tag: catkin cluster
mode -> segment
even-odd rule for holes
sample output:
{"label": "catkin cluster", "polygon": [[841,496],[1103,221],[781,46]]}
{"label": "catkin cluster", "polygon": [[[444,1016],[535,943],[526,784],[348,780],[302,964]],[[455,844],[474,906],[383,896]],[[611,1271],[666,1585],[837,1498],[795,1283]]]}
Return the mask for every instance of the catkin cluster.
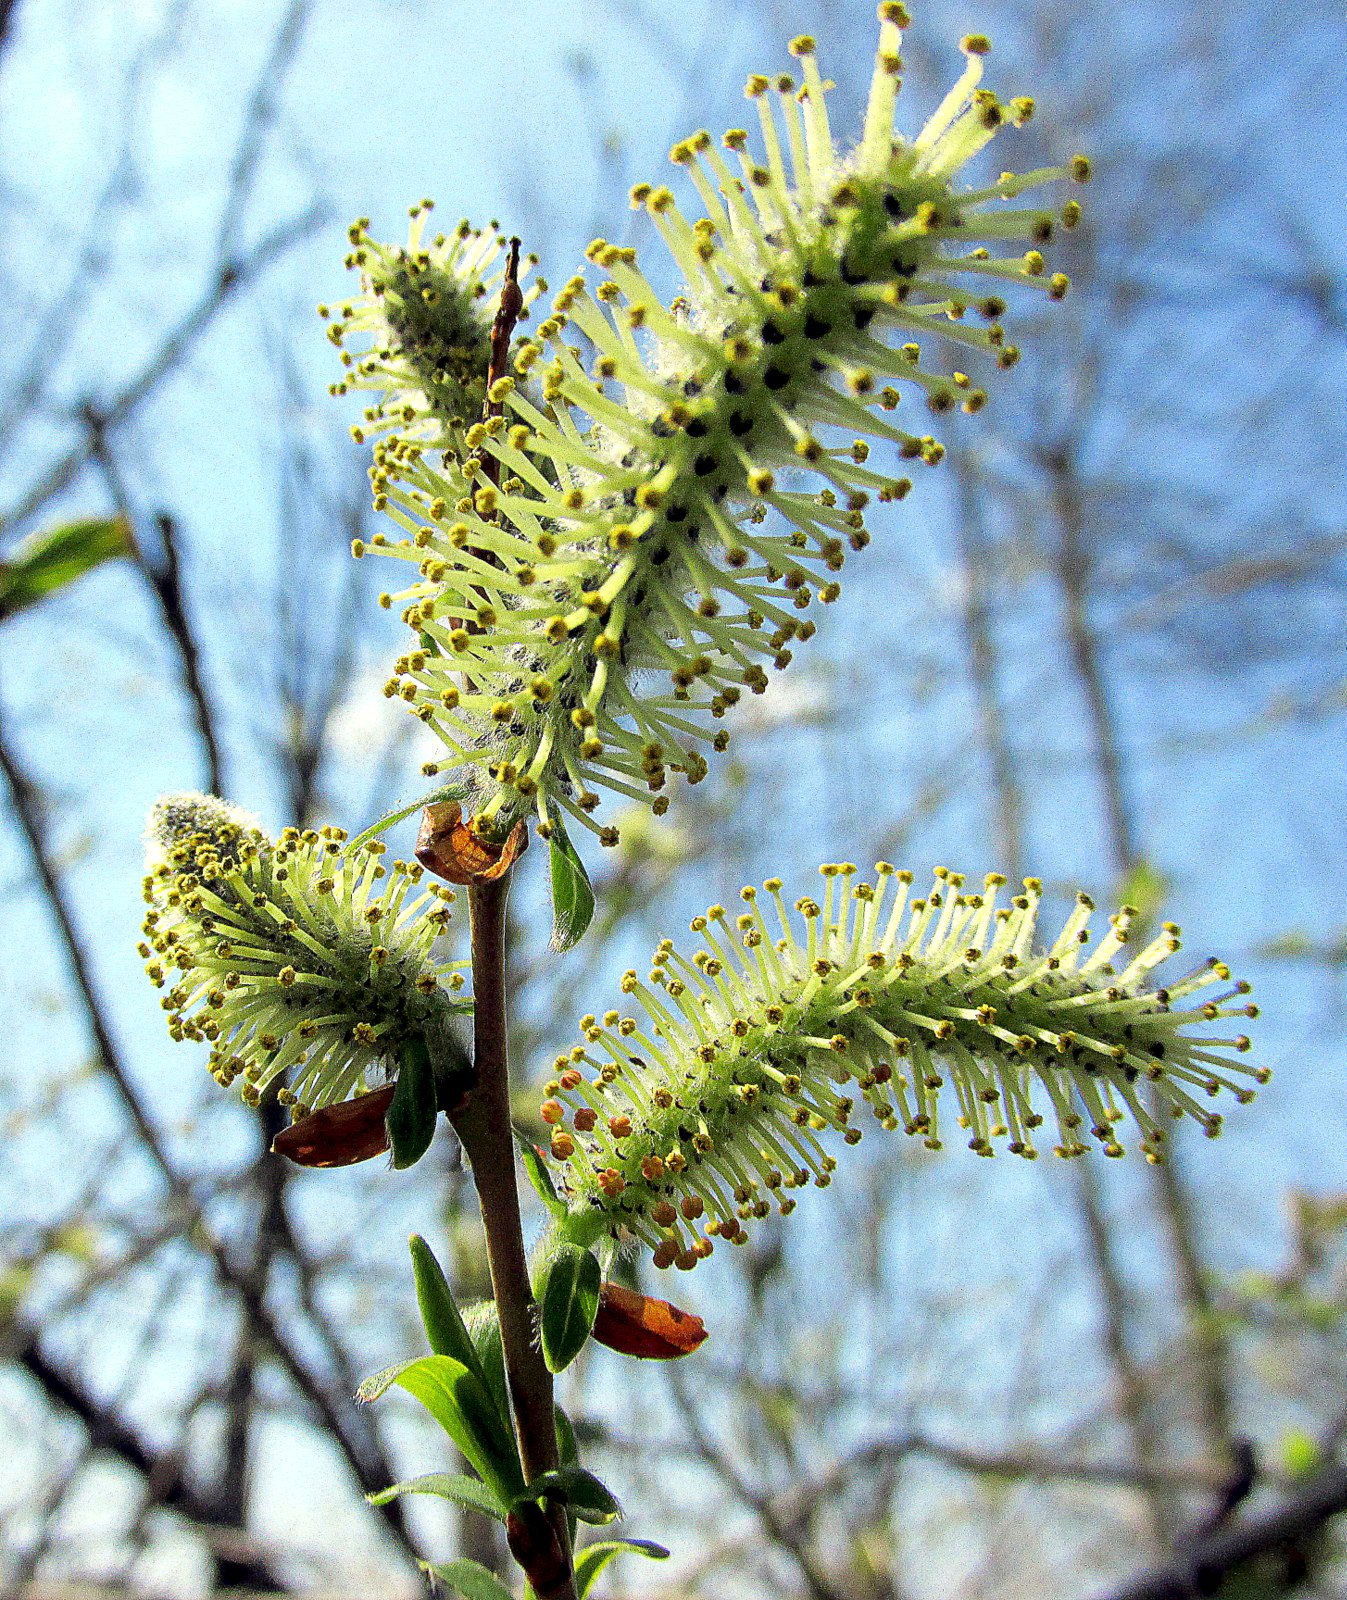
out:
{"label": "catkin cluster", "polygon": [[273,843],[245,813],[211,796],[181,793],[158,802],[150,821],[151,866],[145,880],[146,917],[140,951],[152,982],[166,991],[162,1002],[173,1038],[210,1041],[210,1073],[225,1087],[241,1079],[243,1099],[256,1106],[270,1083],[282,1079],[279,1098],[298,1117],[373,1087],[394,1069],[404,1044],[424,1040],[433,1059],[450,1056],[450,1018],[465,1006],[452,997],[462,985],[461,962],[437,963],[432,948],[449,921],[453,892],[440,884],[421,886],[422,868],[399,861],[385,867],[383,845],[374,841],[347,853],[342,829],[286,830]]}
{"label": "catkin cluster", "polygon": [[874,880],[860,880],[852,864],[823,866],[823,900],[802,896],[788,909],[778,879],[744,891],[739,915],[715,905],[691,924],[703,944],[689,959],[663,940],[645,982],[629,970],[621,986],[635,1010],[581,1018],[583,1042],[557,1061],[541,1112],[572,1208],[561,1229],[577,1243],[633,1237],[652,1250],[656,1265],[690,1267],[720,1240],[741,1241],[750,1220],[793,1209],[799,1187],[828,1184],[835,1162],[822,1141],[830,1131],[850,1145],[861,1139],[860,1112],[939,1149],[952,1116],[976,1153],[1035,1156],[1045,1101],[1060,1157],[1082,1156],[1091,1137],[1110,1157],[1123,1154],[1119,1124],[1130,1115],[1148,1160],[1162,1158],[1166,1117],[1191,1117],[1213,1136],[1221,1120],[1204,1102],[1224,1088],[1244,1103],[1268,1074],[1243,1062],[1249,1039],[1210,1025],[1257,1013],[1225,965],[1210,959],[1164,987],[1151,986],[1151,971],[1181,948],[1173,923],[1134,954],[1127,954],[1132,908],[1122,908],[1095,949],[1088,949],[1092,902],[1083,893],[1048,950],[1034,948],[1042,885],[1032,878],[1004,905],[999,874],[967,893],[962,876],[938,868],[930,892],[914,899],[911,874],[879,862]]}
{"label": "catkin cluster", "polygon": [[442,346],[472,344],[441,332],[424,308],[484,338],[482,263],[497,241],[427,257],[423,305],[410,315],[407,282],[392,293],[384,255],[358,233],[369,294],[340,313],[333,337],[378,326],[373,353],[347,357],[360,381],[382,391],[373,419],[375,499],[402,531],[370,543],[408,566],[408,583],[391,594],[415,636],[386,687],[442,739],[483,824],[503,825],[532,809],[544,835],[561,812],[615,841],[592,817],[603,790],[664,809],[671,772],[697,782],[730,736],[722,721],[745,692],[759,693],[815,630],[814,607],[835,600],[846,557],[867,545],[866,506],[906,496],[911,482],[890,463],[935,464],[943,448],[927,429],[933,415],[980,410],[987,395],[972,373],[1011,367],[1019,356],[1003,325],[1008,287],[1030,287],[1060,299],[1068,280],[1048,269],[1042,247],[1080,215],[1075,200],[1051,207],[1015,204],[1029,189],[1089,170],[1084,160],[960,190],[955,177],[1004,125],[1030,117],[1030,100],[1001,101],[980,86],[985,38],[965,38],[966,71],[916,139],[894,134],[904,6],[886,0],[863,134],[853,150],[834,139],[813,39],[794,40],[800,76],[753,77],[746,88],[760,132],[697,133],[673,149],[705,212],[689,218],[668,188],[642,183],[632,191],[685,280],[666,305],[629,249],[597,239],[587,253],[603,280],[573,277],[487,397],[500,413],[468,427],[455,447],[465,388],[456,378],[449,415],[438,416]]}

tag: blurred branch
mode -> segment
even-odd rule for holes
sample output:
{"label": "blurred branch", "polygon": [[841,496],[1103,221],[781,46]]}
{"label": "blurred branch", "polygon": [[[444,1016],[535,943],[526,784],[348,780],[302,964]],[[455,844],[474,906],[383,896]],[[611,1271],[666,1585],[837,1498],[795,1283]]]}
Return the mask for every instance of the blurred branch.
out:
{"label": "blurred branch", "polygon": [[812,1482],[779,1498],[786,1523],[793,1525],[816,1514],[819,1504],[833,1497],[853,1479],[878,1466],[921,1456],[973,1476],[1045,1483],[1076,1483],[1147,1489],[1166,1493],[1219,1490],[1220,1480],[1202,1465],[1154,1465],[1148,1468],[1132,1461],[1112,1462],[1081,1459],[1033,1447],[982,1450],[938,1440],[916,1431],[869,1441]]}
{"label": "blurred branch", "polygon": [[116,508],[139,533],[133,542],[136,563],[158,601],[162,620],[179,658],[183,680],[192,707],[194,723],[206,758],[206,790],[220,796],[225,790],[215,713],[202,676],[200,643],[190,617],[183,588],[177,521],[162,510],[155,518],[160,549],[156,560],[146,550],[143,519],[137,519],[128,488],[118,466],[109,439],[105,419],[90,406],[85,406],[84,417],[91,456],[103,473]]}
{"label": "blurred branch", "polygon": [[226,201],[216,231],[215,258],[223,262],[232,256],[240,225],[269,136],[278,116],[282,84],[298,53],[312,9],[312,0],[290,0],[243,112],[240,135],[229,179]]}
{"label": "blurred branch", "polygon": [[183,1458],[178,1452],[164,1454],[153,1447],[114,1410],[104,1405],[84,1386],[78,1376],[45,1353],[34,1330],[28,1330],[20,1338],[12,1359],[35,1381],[49,1400],[82,1423],[92,1450],[109,1452],[143,1477],[157,1504],[182,1514],[209,1538],[218,1531],[226,1547],[232,1546],[237,1561],[247,1543],[250,1563],[267,1586],[282,1590],[289,1588],[269,1567],[261,1550],[242,1538],[237,1527],[228,1525],[214,1496],[202,1496],[186,1479]]}
{"label": "blurred branch", "polygon": [[[155,390],[160,383],[182,363],[225,306],[254,279],[321,224],[327,209],[316,202],[296,217],[272,229],[245,257],[220,263],[209,286],[160,343],[158,350],[112,400],[102,405],[88,400],[74,414],[79,420],[95,415],[104,434],[126,421]],[[17,527],[68,486],[92,458],[92,445],[87,434],[66,450],[8,512],[0,516],[0,530]]]}
{"label": "blurred branch", "polygon": [[[1225,1580],[1249,1563],[1266,1556],[1289,1556],[1295,1571],[1302,1565],[1305,1545],[1312,1541],[1332,1518],[1347,1509],[1347,1465],[1335,1465],[1315,1475],[1299,1491],[1274,1508],[1246,1518],[1188,1543],[1175,1557],[1102,1596],[1099,1600],[1188,1600],[1217,1593]],[[1282,1591],[1281,1584],[1259,1588],[1256,1592],[1270,1596]]]}
{"label": "blurred branch", "polygon": [[1096,1176],[1085,1159],[1074,1163],[1075,1195],[1088,1246],[1089,1257],[1100,1292],[1104,1321],[1104,1343],[1118,1383],[1118,1405],[1132,1438],[1152,1530],[1157,1543],[1164,1545],[1177,1529],[1167,1500],[1154,1483],[1154,1475],[1163,1443],[1154,1419],[1145,1377],[1132,1352],[1129,1331],[1130,1316],[1126,1290],[1114,1256],[1112,1241],[1101,1203]]}
{"label": "blurred branch", "polygon": [[819,1567],[798,1524],[782,1516],[772,1497],[756,1488],[738,1468],[731,1448],[722,1448],[702,1421],[693,1389],[671,1363],[665,1363],[665,1372],[695,1454],[757,1519],[769,1543],[789,1556],[799,1571],[811,1600],[846,1600],[845,1592],[835,1588]]}
{"label": "blurred branch", "polygon": [[[1063,601],[1063,618],[1069,657],[1088,712],[1091,745],[1106,822],[1106,834],[1116,876],[1121,882],[1141,860],[1128,792],[1117,718],[1107,687],[1099,642],[1089,616],[1091,565],[1085,541],[1085,497],[1075,445],[1066,441],[1057,449],[1040,451],[1039,461],[1049,475],[1049,498],[1058,535],[1054,558]],[[1232,1413],[1229,1395],[1229,1355],[1208,1291],[1192,1207],[1179,1167],[1175,1140],[1165,1161],[1148,1169],[1168,1236],[1194,1373],[1201,1426],[1214,1457],[1229,1460],[1232,1448]],[[1095,1199],[1084,1189],[1081,1194],[1096,1263],[1103,1267],[1108,1245]],[[1116,1291],[1106,1290],[1106,1301],[1119,1313],[1124,1304]],[[1117,1362],[1125,1341],[1110,1334],[1110,1346]],[[1165,1515],[1152,1498],[1158,1528]],[[1136,1375],[1124,1383],[1135,1389]],[[1132,1416],[1135,1434],[1140,1413]]]}
{"label": "blurred branch", "polygon": [[988,600],[992,569],[978,465],[972,455],[964,457],[956,477],[960,505],[956,523],[962,582],[962,627],[975,705],[976,732],[987,754],[998,836],[998,859],[1013,882],[1023,871],[1024,804],[998,688],[996,644]]}

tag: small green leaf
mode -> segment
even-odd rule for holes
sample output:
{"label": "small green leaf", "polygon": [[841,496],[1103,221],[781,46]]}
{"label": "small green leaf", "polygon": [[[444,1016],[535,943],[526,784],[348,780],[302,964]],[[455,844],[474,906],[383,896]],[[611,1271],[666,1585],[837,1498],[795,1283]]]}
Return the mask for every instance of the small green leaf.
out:
{"label": "small green leaf", "polygon": [[585,866],[570,840],[559,818],[553,816],[553,829],[550,840],[550,863],[553,909],[552,947],[559,952],[575,946],[587,929],[594,915],[595,899]]}
{"label": "small green leaf", "polygon": [[124,516],[80,519],[51,528],[21,541],[8,558],[0,560],[0,622],[78,580],[95,567],[107,561],[134,553],[135,545],[130,522]]}
{"label": "small green leaf", "polygon": [[451,1357],[461,1362],[489,1393],[491,1386],[444,1272],[426,1241],[417,1234],[409,1239],[418,1303],[427,1339],[433,1353]]}
{"label": "small green leaf", "polygon": [[555,1424],[558,1446],[559,1460],[563,1468],[575,1465],[579,1458],[579,1453],[574,1426],[561,1406],[557,1405],[555,1409]]}
{"label": "small green leaf", "polygon": [[504,1426],[492,1396],[464,1364],[448,1356],[432,1355],[405,1365],[393,1380],[426,1407],[477,1473],[503,1502],[512,1503],[524,1486],[513,1437]]}
{"label": "small green leaf", "polygon": [[633,1552],[654,1560],[668,1559],[669,1550],[653,1541],[637,1540],[611,1540],[590,1544],[578,1554],[575,1564],[576,1585],[580,1600],[584,1600],[595,1582],[604,1569],[615,1557],[626,1552]]}
{"label": "small green leaf", "polygon": [[449,1585],[466,1600],[514,1600],[511,1591],[490,1570],[469,1558],[460,1558],[444,1564],[419,1563],[422,1570]]}
{"label": "small green leaf", "polygon": [[363,1380],[357,1389],[356,1398],[359,1403],[373,1403],[382,1397],[406,1368],[422,1357],[410,1360],[398,1362],[384,1368]]}
{"label": "small green leaf", "polygon": [[393,1167],[401,1170],[412,1166],[426,1153],[433,1139],[438,1112],[435,1076],[424,1040],[418,1037],[408,1041],[401,1049],[396,1089],[386,1117]]}
{"label": "small green leaf", "polygon": [[369,840],[376,837],[415,812],[431,804],[462,800],[466,794],[466,787],[461,783],[450,782],[437,786],[409,802],[400,805],[384,815],[344,845],[343,854],[350,854]]}
{"label": "small green leaf", "polygon": [[480,1512],[503,1523],[507,1514],[505,1508],[489,1488],[479,1480],[460,1473],[432,1473],[399,1483],[365,1497],[370,1505],[381,1506],[404,1494],[428,1494],[449,1500],[462,1507]]}
{"label": "small green leaf", "polygon": [[601,1282],[600,1263],[591,1252],[569,1243],[556,1246],[543,1264],[536,1289],[543,1355],[550,1370],[558,1373],[574,1360],[588,1339],[597,1313]]}
{"label": "small green leaf", "polygon": [[550,1212],[554,1215],[564,1215],[568,1209],[565,1201],[557,1194],[550,1175],[536,1146],[527,1133],[517,1128],[514,1131],[515,1141],[525,1170],[533,1188]]}
{"label": "small green leaf", "polygon": [[497,1308],[491,1300],[484,1300],[468,1306],[464,1318],[489,1389],[503,1417],[510,1417],[507,1382]]}
{"label": "small green leaf", "polygon": [[604,1525],[622,1517],[622,1508],[615,1495],[591,1472],[576,1465],[542,1474],[527,1486],[520,1498],[525,1501],[546,1497],[561,1501],[581,1520],[591,1524]]}

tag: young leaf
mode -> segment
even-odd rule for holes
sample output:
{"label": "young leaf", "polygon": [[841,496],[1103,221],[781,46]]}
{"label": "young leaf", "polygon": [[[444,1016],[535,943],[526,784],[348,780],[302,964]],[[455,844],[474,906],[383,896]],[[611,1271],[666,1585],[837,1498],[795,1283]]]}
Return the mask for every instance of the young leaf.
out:
{"label": "young leaf", "polygon": [[412,1166],[425,1154],[433,1139],[438,1111],[435,1078],[425,1041],[419,1037],[409,1040],[401,1051],[396,1089],[387,1114],[387,1125],[394,1167],[401,1170]]}
{"label": "young leaf", "polygon": [[522,1492],[523,1484],[514,1439],[505,1427],[491,1395],[464,1364],[447,1356],[434,1355],[419,1359],[402,1368],[393,1380],[426,1407],[477,1473],[502,1501],[511,1502]]}
{"label": "young leaf", "polygon": [[550,840],[550,865],[553,906],[552,947],[559,952],[569,949],[579,941],[590,924],[595,908],[595,899],[585,866],[570,840],[559,818],[554,815],[552,819],[553,829]]}
{"label": "young leaf", "polygon": [[382,1397],[405,1369],[421,1358],[413,1358],[412,1360],[397,1362],[382,1369],[363,1380],[357,1389],[356,1396],[357,1401],[363,1404],[373,1403]]}
{"label": "young leaf", "polygon": [[562,1407],[558,1405],[555,1408],[555,1423],[560,1464],[564,1468],[578,1464],[579,1452],[574,1427],[569,1417]]}
{"label": "young leaf", "polygon": [[409,1241],[419,1308],[428,1342],[433,1353],[451,1357],[462,1363],[489,1393],[491,1386],[443,1270],[425,1240],[418,1235],[412,1235]]}
{"label": "young leaf", "polygon": [[637,1540],[610,1540],[590,1544],[578,1554],[575,1564],[576,1587],[581,1600],[585,1599],[593,1585],[606,1566],[618,1555],[630,1551],[654,1560],[668,1559],[669,1550],[653,1541]]}
{"label": "young leaf", "polygon": [[550,1212],[558,1216],[566,1214],[567,1209],[566,1203],[557,1193],[550,1174],[537,1147],[525,1131],[515,1128],[514,1132],[516,1145],[527,1175],[533,1188]]}
{"label": "young leaf", "polygon": [[444,1564],[419,1563],[422,1570],[446,1583],[465,1600],[514,1600],[511,1591],[487,1568],[468,1558],[460,1558]]}
{"label": "young leaf", "polygon": [[560,1501],[581,1520],[592,1524],[603,1525],[622,1517],[622,1508],[615,1496],[592,1472],[576,1466],[542,1474],[527,1486],[520,1499],[534,1500],[546,1496]]}
{"label": "young leaf", "polygon": [[482,1481],[460,1473],[431,1473],[398,1483],[365,1497],[370,1505],[381,1506],[404,1494],[427,1494],[446,1499],[462,1507],[480,1512],[504,1523],[506,1510],[494,1493]]}
{"label": "young leaf", "polygon": [[591,1333],[595,1341],[620,1353],[643,1359],[675,1359],[694,1352],[707,1337],[703,1320],[667,1302],[629,1289],[622,1285],[609,1282],[602,1285],[599,1308]]}
{"label": "young leaf", "polygon": [[495,1400],[501,1415],[508,1418],[511,1414],[497,1309],[492,1301],[485,1300],[467,1306],[464,1319],[489,1390]]}
{"label": "young leaf", "polygon": [[135,547],[131,526],[126,517],[80,519],[57,526],[23,540],[8,559],[0,560],[0,622],[77,580],[103,562],[133,553]]}
{"label": "young leaf", "polygon": [[588,1339],[598,1308],[601,1279],[599,1263],[593,1254],[575,1245],[561,1244],[548,1256],[541,1269],[537,1291],[542,1349],[549,1370],[559,1373],[574,1360]]}
{"label": "young leaf", "polygon": [[448,801],[460,801],[465,795],[464,785],[457,783],[446,783],[436,787],[385,814],[344,845],[344,854],[350,854],[397,823],[428,805]]}

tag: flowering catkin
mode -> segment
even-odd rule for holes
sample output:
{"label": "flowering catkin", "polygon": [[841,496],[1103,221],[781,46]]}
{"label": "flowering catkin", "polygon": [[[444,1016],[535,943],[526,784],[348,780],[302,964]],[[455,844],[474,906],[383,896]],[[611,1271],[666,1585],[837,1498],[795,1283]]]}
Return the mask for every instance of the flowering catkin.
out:
{"label": "flowering catkin", "polygon": [[148,832],[153,861],[145,881],[146,912],[141,953],[151,980],[166,991],[163,1003],[174,1039],[209,1040],[211,1074],[225,1087],[242,1077],[244,1100],[257,1105],[269,1083],[288,1074],[278,1096],[296,1117],[370,1088],[396,1067],[402,1046],[423,1039],[433,1060],[450,1058],[450,1017],[465,1004],[450,997],[462,984],[462,962],[435,963],[432,947],[449,920],[453,892],[438,884],[421,891],[422,868],[395,860],[390,871],[382,864],[383,844],[370,842],[346,854],[342,829],[284,830],[274,844],[246,814],[214,797],[189,793],[166,797],[154,807]]}
{"label": "flowering catkin", "polygon": [[[1076,201],[1053,209],[1009,205],[1029,188],[1089,170],[1083,159],[959,192],[951,180],[1004,124],[1029,118],[1031,101],[1000,102],[979,85],[986,40],[965,38],[965,73],[914,141],[893,135],[903,5],[886,0],[862,140],[849,154],[833,138],[812,39],[793,41],[804,79],[752,77],[746,91],[760,118],[760,154],[742,128],[723,136],[724,155],[704,131],[673,147],[706,212],[690,222],[667,188],[642,183],[632,191],[686,280],[666,307],[628,249],[597,239],[587,255],[607,276],[594,289],[575,276],[489,397],[504,413],[467,429],[463,450],[426,451],[428,423],[411,398],[375,447],[375,496],[406,536],[372,543],[415,569],[411,583],[394,596],[418,637],[387,684],[449,747],[482,822],[505,824],[532,807],[545,834],[556,807],[615,842],[615,831],[591,821],[602,788],[664,808],[670,771],[697,782],[729,735],[718,723],[747,690],[758,693],[816,628],[808,608],[836,599],[844,557],[869,542],[863,514],[870,499],[901,500],[911,485],[869,458],[876,442],[912,462],[935,464],[943,452],[921,417],[898,421],[915,400],[931,413],[980,410],[986,393],[949,358],[1009,368],[1019,355],[1002,328],[1007,284],[1035,286],[1060,299],[1068,280],[1048,271],[1039,247],[1080,215]],[[408,346],[384,358],[371,380],[416,364]],[[822,483],[807,491],[803,469]]]}
{"label": "flowering catkin", "polygon": [[863,1103],[883,1129],[901,1128],[940,1149],[942,1088],[973,1151],[1035,1156],[1036,1096],[1051,1107],[1061,1157],[1083,1155],[1087,1133],[1112,1157],[1123,1154],[1117,1124],[1130,1113],[1147,1159],[1159,1160],[1165,1139],[1162,1115],[1191,1116],[1212,1136],[1221,1123],[1200,1101],[1226,1087],[1243,1103],[1268,1074],[1239,1060],[1250,1040],[1210,1034],[1200,1025],[1257,1013],[1225,965],[1212,959],[1164,988],[1149,986],[1151,970],[1180,948],[1173,923],[1130,958],[1125,954],[1132,908],[1122,908],[1093,954],[1086,954],[1093,903],[1083,893],[1048,951],[1033,949],[1042,884],[1030,878],[1006,906],[998,903],[1004,878],[991,874],[982,893],[965,892],[961,875],[937,868],[931,892],[911,899],[912,874],[879,862],[874,881],[857,881],[853,864],[823,866],[823,902],[804,896],[788,911],[777,879],[743,891],[744,911],[734,919],[719,905],[691,923],[704,945],[688,960],[663,940],[646,983],[630,970],[621,985],[637,1014],[582,1018],[583,1043],[558,1060],[541,1111],[572,1207],[562,1232],[578,1243],[631,1235],[653,1250],[656,1264],[689,1267],[711,1250],[711,1237],[742,1241],[746,1220],[794,1209],[792,1191],[810,1182],[825,1186],[836,1164],[819,1139],[831,1129],[851,1145],[862,1136],[852,1117]]}
{"label": "flowering catkin", "polygon": [[[407,245],[387,246],[372,238],[367,217],[352,223],[347,266],[361,270],[363,295],[339,306],[327,334],[341,350],[347,376],[329,387],[334,396],[361,389],[379,396],[353,431],[358,442],[396,432],[397,438],[379,450],[392,465],[427,448],[465,456],[464,434],[481,417],[486,393],[493,315],[505,272],[506,246],[496,224],[479,231],[463,220],[450,234],[422,237],[434,204],[428,199],[411,208]],[[386,487],[388,466],[378,465],[370,472],[377,501]],[[522,317],[547,284],[537,279],[524,291]],[[362,342],[355,351],[344,347],[353,334]],[[332,308],[318,306],[324,320],[332,316]],[[530,256],[525,271],[537,262]]]}

